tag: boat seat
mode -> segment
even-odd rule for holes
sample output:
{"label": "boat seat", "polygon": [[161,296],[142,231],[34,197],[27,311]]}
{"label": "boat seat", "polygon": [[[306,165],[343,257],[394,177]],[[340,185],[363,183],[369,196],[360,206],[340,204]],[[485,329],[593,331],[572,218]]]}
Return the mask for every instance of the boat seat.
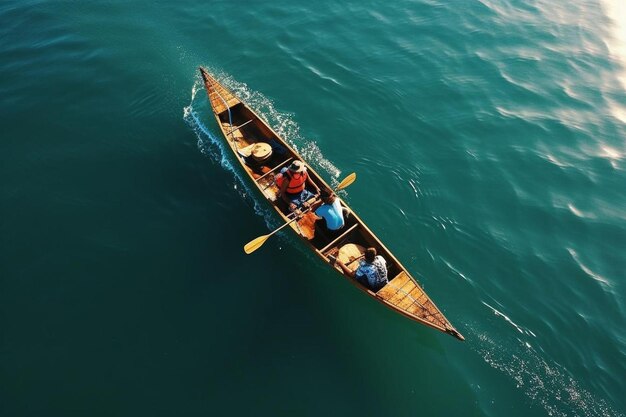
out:
{"label": "boat seat", "polygon": [[226,132],[226,133],[230,133],[231,127],[233,128],[233,134],[236,136],[242,136],[242,135],[237,126],[232,126],[227,122],[222,123],[222,124]]}
{"label": "boat seat", "polygon": [[312,240],[315,236],[315,223],[317,218],[315,214],[310,211],[302,216],[302,218],[297,221],[298,225],[297,228],[301,235],[308,240]]}
{"label": "boat seat", "polygon": [[359,226],[358,222],[351,227],[345,231],[340,235],[333,240],[320,250],[321,253],[325,253],[328,249],[332,248],[348,236],[353,230]]}
{"label": "boat seat", "polygon": [[[353,243],[349,243],[337,248],[335,256],[338,261],[342,262],[345,266],[353,272],[357,270],[359,266],[359,262],[363,257],[365,252],[365,248],[361,245]],[[343,270],[338,266],[340,265],[335,264],[335,268],[340,272],[343,273]]]}
{"label": "boat seat", "polygon": [[273,185],[273,180],[268,179],[263,183],[259,183],[264,186],[263,191],[264,195],[272,202],[276,202],[278,198],[277,195],[279,191],[278,187],[274,184]]}
{"label": "boat seat", "polygon": [[[241,139],[243,139],[243,135],[239,129],[235,125],[234,128],[232,132],[232,135],[237,142]],[[230,135],[231,131],[231,125],[228,123],[222,123],[222,124],[227,135]]]}

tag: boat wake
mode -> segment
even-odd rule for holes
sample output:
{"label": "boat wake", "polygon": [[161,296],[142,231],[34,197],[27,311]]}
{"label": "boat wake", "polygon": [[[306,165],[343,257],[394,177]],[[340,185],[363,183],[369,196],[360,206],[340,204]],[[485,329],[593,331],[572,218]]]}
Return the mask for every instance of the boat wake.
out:
{"label": "boat wake", "polygon": [[202,119],[208,117],[212,117],[211,113],[203,114],[209,112],[208,105],[202,105],[195,103],[197,93],[203,89],[202,83],[198,76],[192,88],[190,105],[183,107],[183,119],[192,129],[196,135],[197,139],[197,146],[201,153],[207,156],[212,160],[228,171],[233,175],[235,182],[233,186],[240,196],[253,205],[255,213],[263,217],[268,228],[274,228],[280,225],[271,215],[271,211],[267,208],[262,207],[257,200],[252,197],[252,192],[227,156],[228,152],[222,140],[203,123]]}
{"label": "boat wake", "polygon": [[[230,160],[230,151],[226,146],[217,127],[211,128],[204,121],[213,121],[213,116],[207,98],[203,99],[204,86],[200,76],[196,75],[195,81],[191,91],[191,99],[189,105],[183,108],[183,118],[196,135],[198,150],[223,168],[232,173],[235,181],[234,187],[241,197],[253,205],[255,213],[263,217],[268,228],[272,229],[282,225],[274,216],[272,210],[266,207],[255,198],[252,190]],[[299,127],[293,120],[290,114],[282,113],[276,110],[271,100],[259,93],[250,90],[246,84],[238,82],[228,75],[215,70],[211,70],[223,83],[252,108],[273,127],[275,131],[289,142],[303,157],[307,163],[312,164],[318,172],[325,171],[331,178],[331,185],[337,185],[341,171],[323,156],[319,148],[315,142],[305,140],[299,133]]]}
{"label": "boat wake", "polygon": [[540,405],[550,416],[563,417],[574,415],[590,417],[603,416],[623,416],[625,415],[615,410],[604,400],[598,398],[583,388],[569,373],[566,369],[556,363],[550,363],[531,345],[531,338],[537,337],[533,332],[520,326],[503,313],[486,303],[482,303],[498,317],[514,328],[518,335],[506,341],[499,337],[497,341],[485,332],[476,332],[477,342],[472,345],[472,349],[491,367],[508,376],[533,404]]}
{"label": "boat wake", "polygon": [[[342,172],[327,159],[323,155],[321,151],[315,142],[304,138],[300,133],[300,129],[297,123],[293,119],[293,114],[280,112],[275,107],[272,101],[259,92],[251,90],[246,84],[237,81],[229,75],[216,71],[210,71],[226,86],[236,95],[247,104],[262,118],[302,156],[308,164],[311,164],[316,170],[325,172],[330,175],[333,181],[336,181]],[[198,75],[196,85],[199,83],[202,89],[202,83]]]}

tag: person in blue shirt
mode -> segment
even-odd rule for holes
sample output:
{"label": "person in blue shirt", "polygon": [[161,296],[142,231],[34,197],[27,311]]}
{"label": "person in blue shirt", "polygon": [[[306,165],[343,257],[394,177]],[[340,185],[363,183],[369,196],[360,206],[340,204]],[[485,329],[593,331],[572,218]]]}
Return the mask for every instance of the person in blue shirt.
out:
{"label": "person in blue shirt", "polygon": [[339,199],[334,193],[323,190],[321,194],[323,204],[318,207],[315,212],[319,219],[324,219],[327,229],[331,231],[337,231],[343,228],[345,224],[343,208]]}
{"label": "person in blue shirt", "polygon": [[361,284],[373,291],[377,292],[388,283],[387,271],[387,265],[385,260],[382,256],[378,255],[375,248],[371,247],[366,249],[364,255],[364,259],[360,261],[357,269],[353,271],[340,261],[334,257],[328,257],[333,264],[337,263],[345,274],[355,279]]}

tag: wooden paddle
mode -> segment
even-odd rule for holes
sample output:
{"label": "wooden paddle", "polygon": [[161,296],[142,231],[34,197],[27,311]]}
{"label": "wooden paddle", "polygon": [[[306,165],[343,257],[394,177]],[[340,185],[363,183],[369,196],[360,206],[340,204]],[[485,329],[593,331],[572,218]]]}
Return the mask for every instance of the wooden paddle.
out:
{"label": "wooden paddle", "polygon": [[[297,215],[296,217],[273,231],[269,234],[260,236],[254,239],[248,243],[244,246],[244,250],[246,254],[250,254],[255,251],[263,245],[268,238],[300,218]],[[356,173],[351,173],[341,181],[335,189],[335,191],[341,190],[347,187],[353,183],[356,179]],[[312,209],[309,207],[300,214],[304,214]]]}

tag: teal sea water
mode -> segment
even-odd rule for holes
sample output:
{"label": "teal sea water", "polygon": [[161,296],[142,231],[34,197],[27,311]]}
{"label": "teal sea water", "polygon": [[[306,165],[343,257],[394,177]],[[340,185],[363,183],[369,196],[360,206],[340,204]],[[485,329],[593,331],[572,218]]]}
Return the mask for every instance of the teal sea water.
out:
{"label": "teal sea water", "polygon": [[[0,13],[0,416],[19,416],[625,416],[626,406],[626,6],[621,0],[525,1],[516,0],[355,2],[29,1],[3,0]],[[359,177],[343,196],[396,255],[421,281],[432,298],[467,339],[464,343],[405,319],[361,294],[311,255],[289,234],[280,235],[251,256],[243,255],[242,245],[280,223],[252,191],[224,149],[196,70],[205,65],[282,133],[329,182],[355,171]]]}

